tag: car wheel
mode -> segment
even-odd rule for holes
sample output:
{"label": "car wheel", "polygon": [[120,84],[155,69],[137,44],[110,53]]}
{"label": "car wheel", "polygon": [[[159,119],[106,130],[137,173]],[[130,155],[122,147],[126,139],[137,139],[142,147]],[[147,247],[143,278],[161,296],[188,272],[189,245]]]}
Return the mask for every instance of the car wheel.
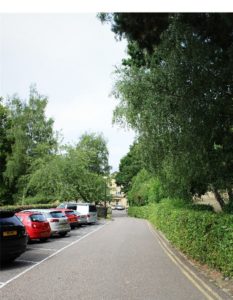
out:
{"label": "car wheel", "polygon": [[42,242],[46,242],[48,238],[40,238],[41,243]]}
{"label": "car wheel", "polygon": [[28,242],[26,243],[31,244],[32,242],[32,238],[31,240],[28,236]]}
{"label": "car wheel", "polygon": [[62,232],[58,234],[61,236],[62,237],[66,236],[67,232]]}

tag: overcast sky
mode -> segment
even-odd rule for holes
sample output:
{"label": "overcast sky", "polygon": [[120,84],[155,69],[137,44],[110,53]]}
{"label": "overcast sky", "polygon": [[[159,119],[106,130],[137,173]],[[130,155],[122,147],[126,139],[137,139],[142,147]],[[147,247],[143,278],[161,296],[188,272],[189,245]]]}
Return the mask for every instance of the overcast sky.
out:
{"label": "overcast sky", "polygon": [[126,41],[117,42],[108,24],[104,25],[96,18],[96,14],[75,13],[77,14],[0,14],[0,96],[6,97],[16,93],[23,99],[27,99],[30,85],[35,82],[39,93],[48,96],[49,101],[46,112],[48,117],[52,117],[55,121],[54,129],[61,131],[65,142],[74,144],[84,132],[91,132],[102,133],[108,142],[109,160],[114,172],[118,167],[120,159],[129,151],[129,145],[133,143],[134,133],[112,124],[112,112],[118,101],[110,96],[114,81],[112,74],[116,65],[120,65],[122,57],[126,57]]}

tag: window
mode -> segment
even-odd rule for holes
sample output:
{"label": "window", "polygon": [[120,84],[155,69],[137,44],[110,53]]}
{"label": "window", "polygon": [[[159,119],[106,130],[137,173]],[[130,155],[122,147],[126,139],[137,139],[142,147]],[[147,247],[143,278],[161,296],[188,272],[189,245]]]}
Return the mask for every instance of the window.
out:
{"label": "window", "polygon": [[34,214],[30,216],[30,220],[33,222],[42,222],[46,221],[46,219],[44,215],[40,214]]}
{"label": "window", "polygon": [[50,215],[54,218],[62,218],[66,216],[61,212],[53,211],[49,213],[51,214]]}
{"label": "window", "polygon": [[69,209],[76,210],[77,208],[77,206],[75,205],[67,205],[68,210]]}
{"label": "window", "polygon": [[89,212],[96,212],[97,210],[95,205],[90,205],[89,208]]}
{"label": "window", "polygon": [[76,213],[73,211],[67,211],[64,213],[68,216],[69,215],[74,215]]}

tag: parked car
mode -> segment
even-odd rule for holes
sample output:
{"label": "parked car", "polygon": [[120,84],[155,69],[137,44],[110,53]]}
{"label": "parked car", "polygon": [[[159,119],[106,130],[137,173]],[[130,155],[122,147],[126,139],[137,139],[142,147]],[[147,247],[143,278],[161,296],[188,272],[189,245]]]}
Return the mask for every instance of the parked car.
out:
{"label": "parked car", "polygon": [[119,204],[118,203],[115,207],[116,210],[124,210],[125,208],[123,205]]}
{"label": "parked car", "polygon": [[0,211],[0,263],[8,262],[13,260],[25,252],[28,240],[28,236],[25,228],[21,221],[15,216],[14,212],[6,211]]}
{"label": "parked car", "polygon": [[83,219],[85,218],[86,219],[84,223],[89,224],[97,222],[97,209],[95,205],[90,203],[84,203],[68,202],[64,202],[66,203],[62,203],[57,207],[60,208],[66,208],[74,210],[78,212]]}
{"label": "parked car", "polygon": [[29,239],[29,241],[35,239],[40,239],[40,241],[46,241],[51,235],[51,230],[49,222],[47,220],[44,215],[40,212],[25,211],[21,211],[21,212],[16,213],[16,215],[21,221],[24,225],[26,229]]}
{"label": "parked car", "polygon": [[68,219],[68,221],[70,225],[71,229],[72,229],[79,226],[78,217],[79,219],[79,217],[74,210],[63,208],[57,208],[56,210],[61,212],[65,214]]}
{"label": "parked car", "polygon": [[65,214],[55,209],[31,209],[27,211],[37,211],[43,213],[50,225],[51,230],[51,234],[52,236],[55,235],[65,236],[71,229],[68,219],[65,215]]}

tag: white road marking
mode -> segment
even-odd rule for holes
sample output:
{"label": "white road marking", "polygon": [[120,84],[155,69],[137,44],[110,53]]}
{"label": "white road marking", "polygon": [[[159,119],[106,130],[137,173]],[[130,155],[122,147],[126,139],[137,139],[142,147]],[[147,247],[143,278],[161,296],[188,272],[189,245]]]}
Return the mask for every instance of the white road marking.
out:
{"label": "white road marking", "polygon": [[38,262],[31,266],[27,269],[15,276],[10,279],[1,285],[0,288],[1,289],[11,282],[15,280],[26,273],[34,268],[39,265],[46,261],[52,257],[58,254],[68,248],[79,242],[83,239],[96,232],[101,229],[105,226],[105,224],[88,233],[77,240],[76,240],[60,249],[48,256],[44,259]]}

